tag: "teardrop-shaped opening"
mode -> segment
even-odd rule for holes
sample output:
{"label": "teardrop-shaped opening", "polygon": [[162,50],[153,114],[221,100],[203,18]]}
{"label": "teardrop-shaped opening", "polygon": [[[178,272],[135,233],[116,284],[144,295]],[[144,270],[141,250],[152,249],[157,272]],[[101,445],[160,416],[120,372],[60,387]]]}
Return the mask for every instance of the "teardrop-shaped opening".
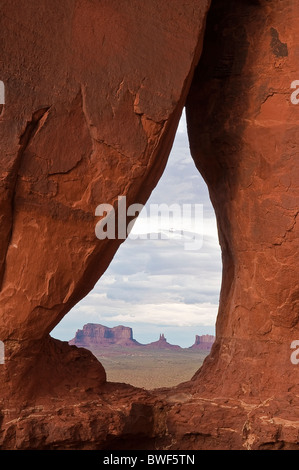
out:
{"label": "teardrop-shaped opening", "polygon": [[183,112],[169,159],[163,175],[136,221],[128,238],[120,247],[108,269],[90,293],[69,312],[52,332],[54,337],[91,350],[104,366],[109,381],[129,383],[136,386],[150,389],[166,386],[173,386],[190,379],[199,368],[210,350],[214,338],[221,280],[221,257],[214,211],[210,201],[207,186],[195,166],[189,150],[185,116]]}

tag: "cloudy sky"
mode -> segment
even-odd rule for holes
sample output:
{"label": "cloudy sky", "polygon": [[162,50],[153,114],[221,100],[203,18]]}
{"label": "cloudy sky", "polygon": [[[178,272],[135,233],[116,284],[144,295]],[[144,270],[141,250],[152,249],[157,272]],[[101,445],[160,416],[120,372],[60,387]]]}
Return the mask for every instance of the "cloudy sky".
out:
{"label": "cloudy sky", "polygon": [[[221,280],[221,258],[214,212],[210,202],[206,185],[197,170],[190,155],[186,129],[185,117],[183,113],[166,169],[161,179],[137,220],[129,237],[121,246],[108,269],[96,285],[92,292],[71,310],[51,333],[53,337],[63,340],[70,340],[85,323],[98,323],[111,327],[122,324],[133,328],[134,338],[142,344],[157,340],[160,333],[164,333],[170,343],[186,347],[193,345],[196,334],[214,334],[218,305]],[[174,212],[166,212],[156,213],[157,206],[162,204],[173,205]]]}

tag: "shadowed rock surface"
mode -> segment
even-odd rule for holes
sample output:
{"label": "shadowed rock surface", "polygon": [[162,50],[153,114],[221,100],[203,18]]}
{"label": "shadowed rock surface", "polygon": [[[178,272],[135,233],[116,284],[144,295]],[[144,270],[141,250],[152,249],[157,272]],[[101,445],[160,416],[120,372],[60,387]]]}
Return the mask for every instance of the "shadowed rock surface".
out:
{"label": "shadowed rock surface", "polygon": [[244,2],[219,0],[212,4],[205,39],[204,51],[187,100],[186,112],[191,152],[197,167],[207,183],[217,219],[223,262],[223,277],[216,331],[216,340],[209,359],[194,381],[208,393],[221,393],[229,396],[266,398],[299,393],[297,380],[299,369],[290,361],[291,343],[299,334],[299,272],[297,259],[299,248],[298,226],[299,184],[298,136],[299,108],[291,103],[291,82],[297,62],[298,43],[294,38],[295,19],[299,14],[297,7],[289,1],[287,9],[279,2]]}

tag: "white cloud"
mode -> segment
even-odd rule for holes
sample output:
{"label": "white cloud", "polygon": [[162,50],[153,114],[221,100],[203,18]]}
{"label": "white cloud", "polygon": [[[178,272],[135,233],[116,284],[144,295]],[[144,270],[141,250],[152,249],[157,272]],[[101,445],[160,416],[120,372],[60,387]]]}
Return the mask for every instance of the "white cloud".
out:
{"label": "white cloud", "polygon": [[177,134],[183,134],[185,136],[187,133],[187,127],[186,122],[185,109],[183,109],[182,115],[182,119],[181,117],[179,124],[177,131]]}
{"label": "white cloud", "polygon": [[186,304],[182,302],[142,303],[130,304],[130,311],[127,311],[128,303],[121,299],[112,301],[104,294],[96,294],[87,305],[77,305],[73,310],[74,315],[80,317],[83,313],[86,317],[87,322],[96,322],[101,323],[106,320],[110,322],[123,322],[127,321],[132,323],[152,323],[156,325],[189,326],[196,325],[214,326],[218,305],[209,302],[198,304]]}

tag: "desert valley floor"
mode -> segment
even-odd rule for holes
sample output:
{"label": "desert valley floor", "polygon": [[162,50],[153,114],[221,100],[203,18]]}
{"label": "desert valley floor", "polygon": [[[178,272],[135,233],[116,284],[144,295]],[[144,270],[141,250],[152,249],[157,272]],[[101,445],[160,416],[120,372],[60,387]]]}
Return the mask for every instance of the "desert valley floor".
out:
{"label": "desert valley floor", "polygon": [[102,350],[93,351],[94,355],[100,360],[106,371],[108,381],[113,382],[121,382],[128,383],[137,387],[151,389],[174,386],[191,379],[200,366],[207,355],[209,351],[179,350],[159,350],[133,349],[114,348],[112,352],[110,348],[106,348]]}

